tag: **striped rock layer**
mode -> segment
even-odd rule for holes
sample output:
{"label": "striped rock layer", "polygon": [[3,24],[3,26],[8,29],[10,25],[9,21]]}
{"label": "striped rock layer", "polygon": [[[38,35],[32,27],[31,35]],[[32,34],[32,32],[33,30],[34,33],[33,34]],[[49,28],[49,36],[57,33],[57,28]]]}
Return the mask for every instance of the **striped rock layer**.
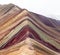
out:
{"label": "striped rock layer", "polygon": [[[43,16],[29,11],[25,9],[22,9],[17,6],[13,4],[10,4],[6,5],[0,5],[0,55],[3,55],[3,53],[6,55],[21,55],[25,54],[26,55],[59,55],[60,53],[60,21],[58,20],[57,20]],[[27,42],[29,43],[28,44],[26,43],[24,42]],[[27,41],[27,38],[29,40]],[[29,52],[33,52],[31,53],[29,53]],[[32,42],[30,42],[28,41],[31,41]],[[28,52],[27,54],[27,50]]]}

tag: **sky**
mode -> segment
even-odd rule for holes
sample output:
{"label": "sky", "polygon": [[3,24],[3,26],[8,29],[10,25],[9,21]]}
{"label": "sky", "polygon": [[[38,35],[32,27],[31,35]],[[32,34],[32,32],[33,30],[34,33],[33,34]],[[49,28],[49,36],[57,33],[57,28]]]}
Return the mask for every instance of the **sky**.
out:
{"label": "sky", "polygon": [[7,4],[12,3],[22,8],[24,8],[30,11],[40,14],[45,16],[54,18],[55,19],[60,20],[60,0],[0,0],[0,4]]}

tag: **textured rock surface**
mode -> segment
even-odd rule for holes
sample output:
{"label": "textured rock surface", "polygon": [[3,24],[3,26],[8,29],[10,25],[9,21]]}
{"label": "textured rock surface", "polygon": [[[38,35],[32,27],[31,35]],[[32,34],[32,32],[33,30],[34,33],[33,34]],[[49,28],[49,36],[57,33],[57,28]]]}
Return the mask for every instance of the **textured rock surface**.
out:
{"label": "textured rock surface", "polygon": [[[3,51],[1,52],[0,53],[0,54],[6,50],[13,46],[18,45],[18,43],[20,43],[26,39],[26,38],[30,38],[34,40],[35,41],[40,42],[38,43],[44,45],[40,47],[40,51],[41,50],[44,52],[45,49],[45,53],[50,53],[45,55],[57,55],[54,53],[60,53],[60,21],[59,20],[55,20],[51,18],[43,16],[44,15],[40,15],[29,11],[25,9],[22,9],[17,6],[13,4],[8,4],[6,5],[0,5],[0,51]],[[28,47],[27,45],[27,50],[24,48],[26,47],[24,46],[23,48],[23,45],[21,49],[25,49],[24,51],[26,50],[26,52],[28,49],[29,53],[30,51]],[[39,46],[41,45],[37,45],[35,42],[35,46]],[[45,48],[42,47],[45,46]],[[20,51],[19,49],[18,52]],[[23,50],[22,51],[23,54]],[[33,47],[34,49],[34,46]]]}

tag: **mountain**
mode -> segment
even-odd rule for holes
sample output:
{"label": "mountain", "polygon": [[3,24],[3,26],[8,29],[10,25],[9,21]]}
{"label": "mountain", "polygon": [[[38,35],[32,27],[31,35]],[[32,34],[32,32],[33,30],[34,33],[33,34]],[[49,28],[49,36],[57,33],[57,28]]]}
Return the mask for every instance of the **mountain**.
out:
{"label": "mountain", "polygon": [[[20,8],[17,6],[13,4],[8,4],[6,5],[0,5],[0,55],[59,55],[60,53],[60,27],[59,29],[60,25],[60,21],[58,20],[53,19],[49,17],[46,17],[42,15],[34,13],[25,9]],[[28,40],[28,41],[25,40],[29,39]],[[31,49],[32,47],[33,49],[33,50]],[[21,52],[23,53],[20,53]],[[36,53],[33,53],[34,52]]]}

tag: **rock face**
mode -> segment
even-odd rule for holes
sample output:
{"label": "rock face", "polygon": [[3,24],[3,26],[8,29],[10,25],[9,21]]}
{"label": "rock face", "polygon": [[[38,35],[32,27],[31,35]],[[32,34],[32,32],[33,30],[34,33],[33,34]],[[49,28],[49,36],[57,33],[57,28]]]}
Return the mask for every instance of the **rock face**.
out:
{"label": "rock face", "polygon": [[31,42],[28,37],[25,41],[25,45],[21,46],[19,50],[12,52],[6,55],[36,55],[36,51],[35,51],[34,47],[32,47]]}
{"label": "rock face", "polygon": [[36,55],[36,52],[33,47],[28,45],[23,45],[25,46],[19,47],[21,48],[17,51],[7,54],[8,55]]}
{"label": "rock face", "polygon": [[[25,9],[22,9],[17,6],[13,4],[9,4],[7,5],[0,5],[0,55],[2,54],[3,55],[2,53],[5,53],[4,55],[8,54],[7,53],[12,54],[10,53],[14,53],[18,55],[17,53],[20,53],[18,54],[24,55],[26,52],[26,55],[36,55],[35,50],[36,49],[39,54],[37,55],[42,55],[39,53],[43,53],[43,55],[58,55],[60,52],[60,21],[59,20],[55,20],[51,18],[46,17],[42,15],[37,14],[29,11]],[[29,39],[29,37],[31,41],[32,39],[31,43],[30,41],[26,41],[26,43],[30,43],[27,45],[23,45],[21,47],[21,42],[23,42],[23,44],[25,44],[24,43],[27,38]],[[33,45],[33,47],[31,46],[29,45]],[[16,50],[18,51],[16,51],[15,53],[15,49]],[[17,49],[20,49],[18,50]],[[12,51],[14,52],[11,52]]]}
{"label": "rock face", "polygon": [[[34,48],[30,46],[26,45],[24,47],[23,45],[20,49],[21,55],[36,55]],[[23,49],[24,49],[24,50],[23,51]]]}

